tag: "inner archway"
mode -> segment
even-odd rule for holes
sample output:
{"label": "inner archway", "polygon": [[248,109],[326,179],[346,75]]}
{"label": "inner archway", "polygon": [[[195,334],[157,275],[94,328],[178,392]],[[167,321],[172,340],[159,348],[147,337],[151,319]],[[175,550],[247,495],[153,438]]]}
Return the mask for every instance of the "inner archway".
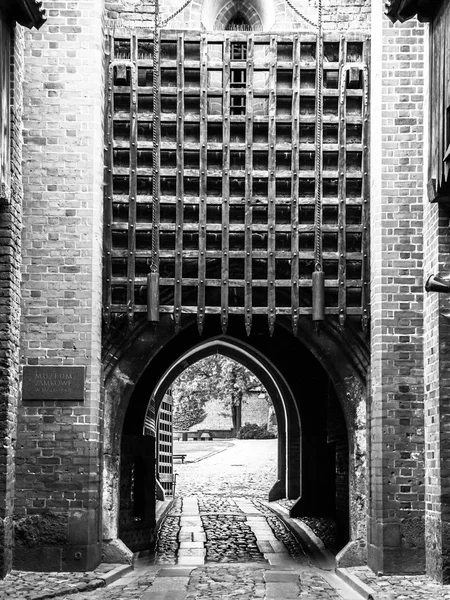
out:
{"label": "inner archway", "polygon": [[[175,379],[166,392],[156,419],[157,455],[157,475],[169,498],[174,496],[178,498],[187,496],[244,497],[268,500],[270,490],[277,481],[277,423],[272,401],[262,382],[241,363],[217,353],[201,359],[189,366]],[[173,430],[172,440],[168,439]]]}
{"label": "inner archway", "polygon": [[[271,499],[287,496],[297,498],[300,494],[300,482],[298,473],[300,469],[300,445],[298,441],[301,437],[300,415],[292,393],[286,381],[276,367],[249,345],[227,336],[222,336],[197,345],[180,356],[164,373],[155,386],[151,399],[154,404],[154,414],[157,414],[167,389],[171,386],[174,380],[189,366],[208,356],[219,354],[245,365],[262,383],[267,390],[273,403],[278,425],[278,477],[270,494]],[[133,401],[137,403],[133,410],[131,406],[124,423],[124,433],[134,435],[138,434],[136,410],[142,415],[142,408],[146,414],[146,406],[141,406],[133,394]],[[142,398],[140,389],[137,393]]]}

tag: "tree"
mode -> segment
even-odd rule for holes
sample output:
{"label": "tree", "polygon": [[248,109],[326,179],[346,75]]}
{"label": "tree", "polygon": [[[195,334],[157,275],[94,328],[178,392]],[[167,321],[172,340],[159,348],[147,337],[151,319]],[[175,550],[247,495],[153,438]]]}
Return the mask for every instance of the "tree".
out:
{"label": "tree", "polygon": [[192,426],[202,422],[206,416],[206,412],[201,402],[194,397],[183,396],[173,404],[173,422],[174,426],[183,431],[187,431]]}
{"label": "tree", "polygon": [[219,398],[226,407],[231,409],[233,420],[233,425],[236,431],[241,427],[241,408],[243,399],[247,393],[254,389],[263,387],[257,377],[243,365],[231,359],[218,355],[212,355],[188,367],[172,384],[172,394],[174,401],[174,425],[186,429],[201,422],[205,417],[206,413],[204,409],[205,404],[212,397]]}

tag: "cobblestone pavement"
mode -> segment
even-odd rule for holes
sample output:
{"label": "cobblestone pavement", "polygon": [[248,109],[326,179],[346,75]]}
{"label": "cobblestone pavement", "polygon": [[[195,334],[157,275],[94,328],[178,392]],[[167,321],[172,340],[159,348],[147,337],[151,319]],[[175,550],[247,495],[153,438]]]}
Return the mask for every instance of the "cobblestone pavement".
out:
{"label": "cobblestone pavement", "polygon": [[199,495],[197,496],[212,495],[218,497],[235,497],[240,496],[267,499],[269,491],[277,479],[277,439],[271,440],[233,440],[233,445],[214,455],[195,463],[178,463],[173,467],[177,476],[176,495],[181,496]]}
{"label": "cobblestone pavement", "polygon": [[45,574],[33,572],[14,571],[10,574],[4,580],[0,580],[0,600],[42,600],[55,597],[55,591],[60,595],[71,593],[70,598],[75,597],[71,594],[82,590],[87,591],[101,587],[105,585],[105,577],[120,565],[110,564],[102,564],[99,568],[94,571],[86,573],[64,573],[54,572]]}
{"label": "cobblestone pavement", "polygon": [[[178,476],[178,496],[161,528],[156,555],[136,560],[134,570],[105,587],[105,576],[117,565],[104,565],[93,573],[32,573],[14,572],[0,583],[0,600],[41,600],[56,597],[66,600],[191,600],[196,599],[233,600],[289,600],[294,597],[303,600],[355,600],[362,597],[345,585],[334,573],[314,568],[290,531],[262,502],[276,479],[276,440],[241,440],[224,451],[199,462],[177,466]],[[366,567],[356,567],[347,570],[373,589],[373,600],[450,600],[450,587],[439,586],[423,576],[378,577]]]}
{"label": "cobblestone pavement", "polygon": [[[333,573],[320,571],[312,566],[300,545],[281,521],[259,500],[241,497],[223,498],[191,496],[176,500],[161,529],[155,556],[137,560],[136,569],[105,588],[80,591],[74,586],[72,590],[59,590],[58,596],[64,600],[187,600],[195,599],[280,600],[299,598],[306,600],[355,600],[359,597],[336,578]],[[39,595],[29,589],[21,588],[19,578],[8,594],[0,597],[27,600],[54,597],[50,585],[56,583],[52,576],[41,575],[42,581],[46,581],[48,595]]]}
{"label": "cobblestone pavement", "polygon": [[309,565],[308,560],[303,550],[293,535],[277,517],[259,501],[240,497],[234,498],[218,498],[210,496],[203,497],[191,496],[175,503],[162,525],[155,554],[155,564],[198,564],[216,562],[224,563],[247,562],[260,562],[264,563],[291,558],[297,558],[297,564]]}
{"label": "cobblestone pavement", "polygon": [[286,600],[297,598],[308,600],[355,600],[360,597],[336,579],[335,574],[322,572],[313,567],[295,538],[271,511],[258,501],[242,497],[231,498],[186,496],[176,501],[161,528],[155,556],[138,560],[136,570],[105,589],[62,596],[66,600],[181,600],[203,599],[264,600]]}

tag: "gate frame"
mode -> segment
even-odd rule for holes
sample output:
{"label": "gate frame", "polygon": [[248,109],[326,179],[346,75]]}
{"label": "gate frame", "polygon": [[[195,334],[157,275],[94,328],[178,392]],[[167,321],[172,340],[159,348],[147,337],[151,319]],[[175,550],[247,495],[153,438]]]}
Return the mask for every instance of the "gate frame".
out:
{"label": "gate frame", "polygon": [[[338,565],[365,564],[367,556],[366,521],[367,514],[366,431],[366,376],[369,363],[366,340],[357,332],[340,328],[334,322],[328,322],[318,336],[310,319],[299,319],[299,332],[295,339],[304,345],[316,358],[329,376],[341,405],[348,431],[349,467],[350,541],[337,557]],[[148,373],[162,352],[171,343],[188,333],[198,335],[195,317],[187,317],[184,321],[181,333],[176,335],[170,315],[164,315],[158,325],[138,321],[133,330],[125,319],[115,331],[117,340],[110,339],[108,350],[104,363],[105,385],[103,490],[103,543],[107,544],[118,538],[118,526],[120,445],[124,422],[134,392],[144,374]],[[277,370],[274,365],[263,365],[270,361],[253,348],[248,352],[250,345],[230,336],[219,335],[199,344],[194,341],[186,350],[181,349],[179,357],[172,364],[170,368],[163,371],[163,378],[168,370],[173,373],[175,363],[181,373],[189,364],[179,359],[185,355],[196,361],[206,355],[211,354],[211,345],[220,345],[224,348],[236,347],[241,360],[245,349],[256,365],[260,362],[264,383],[272,378],[275,382]],[[276,322],[287,332],[291,334],[290,322],[280,319]],[[286,382],[281,376],[271,392],[277,388],[281,390]],[[288,385],[281,399],[282,406],[287,399]],[[285,490],[273,489],[273,499]],[[148,397],[149,401],[154,390],[150,390]],[[260,377],[256,368],[255,374]]]}

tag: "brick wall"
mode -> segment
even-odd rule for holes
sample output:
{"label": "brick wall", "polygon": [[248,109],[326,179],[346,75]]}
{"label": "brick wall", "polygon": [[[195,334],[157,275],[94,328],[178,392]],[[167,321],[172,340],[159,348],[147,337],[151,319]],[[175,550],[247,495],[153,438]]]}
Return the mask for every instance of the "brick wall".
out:
{"label": "brick wall", "polygon": [[[448,440],[446,417],[447,391],[446,372],[449,368],[445,341],[450,332],[445,318],[439,315],[448,311],[449,305],[447,298],[436,293],[430,293],[425,296],[424,317],[424,334],[425,434],[426,451],[425,456],[426,473],[425,486],[425,500],[426,518],[425,529],[427,553],[427,572],[432,578],[443,581],[445,556],[448,552],[443,534],[446,520],[445,502],[442,502],[442,495],[445,491],[445,481],[443,477],[449,477],[445,463]],[[424,245],[425,254],[424,271],[425,275],[439,272],[442,266],[444,271],[448,271],[450,266],[442,255],[443,243],[448,237],[449,215],[447,210],[425,202]]]}
{"label": "brick wall", "polygon": [[[450,359],[449,353],[450,325],[448,317],[450,313],[450,304],[448,296],[433,292],[425,294],[424,311],[424,342],[425,408],[424,412],[425,426],[425,464],[426,468],[425,489],[425,534],[427,554],[426,559],[427,575],[447,585],[450,581],[450,501],[449,470],[450,446],[449,399],[450,383],[449,379]],[[424,272],[426,279],[429,275],[439,273],[447,276],[450,271],[450,211],[447,205],[430,204],[425,193],[424,202]],[[427,82],[429,89],[429,104],[427,112],[432,117],[441,111],[440,118],[445,118],[439,86],[442,86],[442,66],[432,65]],[[430,28],[429,51],[433,57],[433,47],[436,42],[440,51],[439,38],[434,37],[441,32],[447,36],[447,21],[450,8],[446,4]],[[431,155],[426,176],[427,181],[436,173],[438,165],[432,162],[444,149],[433,147],[431,151]],[[429,147],[431,133],[427,131],[428,135],[424,140],[424,147]],[[441,131],[442,143],[444,138]]]}
{"label": "brick wall", "polygon": [[423,384],[423,325],[422,248],[424,133],[424,47],[423,26],[412,21],[394,27],[383,15],[382,2],[373,4],[372,24],[372,122],[378,125],[372,129],[371,259],[371,290],[372,312],[371,339],[371,448],[369,564],[377,572],[396,572],[421,571],[424,567],[424,459]]}
{"label": "brick wall", "polygon": [[[323,8],[324,28],[329,30],[336,31],[336,23],[340,23],[338,30],[344,32],[349,30],[368,31],[370,27],[370,2],[366,0],[358,0],[350,4],[341,0],[324,0]],[[310,21],[316,22],[317,18],[317,8],[307,0],[290,0],[292,4],[298,12],[289,7],[285,0],[271,0],[272,4],[270,11],[263,5],[268,14],[267,22],[271,22],[270,27],[277,30],[311,30],[311,25],[299,16],[298,11]],[[111,2],[106,0],[106,14],[109,24],[113,27],[153,27],[154,2],[142,2],[138,0],[118,0]],[[209,0],[192,0],[188,6],[167,24],[167,28],[182,29],[194,29],[211,28],[216,16],[230,0],[217,0],[213,3]],[[160,3],[160,12],[162,20],[166,19],[180,9],[185,4],[184,0],[168,0]],[[257,12],[261,13],[260,1],[254,0],[253,4]]]}
{"label": "brick wall", "polygon": [[1,200],[0,207],[0,446],[2,450],[0,454],[0,577],[4,576],[11,568],[12,562],[13,524],[12,518],[14,506],[15,482],[14,462],[15,458],[15,443],[17,423],[17,401],[19,394],[19,339],[20,317],[20,266],[21,244],[20,236],[22,213],[22,185],[21,174],[22,140],[21,130],[22,122],[23,37],[22,29],[18,26],[12,34],[11,90],[11,194],[9,201]]}
{"label": "brick wall", "polygon": [[[101,339],[101,259],[103,148],[103,2],[73,1],[47,1],[48,22],[41,32],[27,33],[25,56],[24,117],[24,194],[21,356],[23,365],[58,366],[86,366],[86,400],[82,402],[21,402],[18,430],[15,564],[21,568],[82,569],[91,567],[99,561],[101,421],[102,417],[100,357]],[[42,537],[41,533],[50,518],[56,523],[52,536]],[[37,535],[38,547],[32,540]]]}

